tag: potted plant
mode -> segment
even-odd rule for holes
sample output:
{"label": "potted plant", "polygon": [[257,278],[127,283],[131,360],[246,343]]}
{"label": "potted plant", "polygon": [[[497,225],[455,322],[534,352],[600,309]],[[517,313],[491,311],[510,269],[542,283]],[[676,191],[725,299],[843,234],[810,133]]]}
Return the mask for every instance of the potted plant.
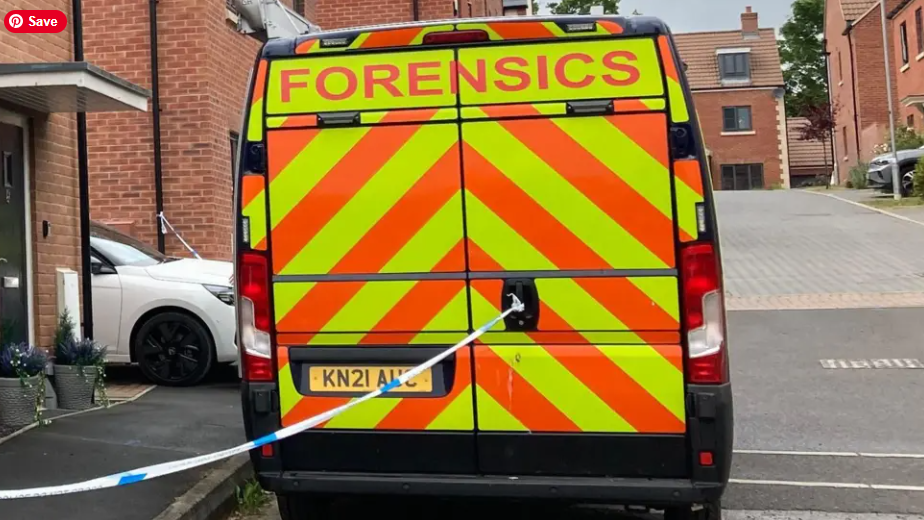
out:
{"label": "potted plant", "polygon": [[45,371],[47,356],[45,352],[25,343],[12,343],[0,347],[0,424],[12,426],[25,426],[39,419],[40,402],[45,398]]}
{"label": "potted plant", "polygon": [[75,339],[74,326],[66,309],[61,315],[55,337],[54,378],[55,388],[58,398],[58,407],[71,410],[83,410],[93,407],[94,391],[98,391],[102,400],[106,403],[105,389],[103,384],[106,349],[87,337],[80,340]]}

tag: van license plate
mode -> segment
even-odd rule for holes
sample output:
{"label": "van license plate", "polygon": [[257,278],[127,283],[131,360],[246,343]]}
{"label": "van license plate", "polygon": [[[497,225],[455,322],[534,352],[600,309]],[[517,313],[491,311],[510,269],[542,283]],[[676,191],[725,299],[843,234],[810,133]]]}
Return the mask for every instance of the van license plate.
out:
{"label": "van license plate", "polygon": [[[367,393],[383,386],[413,367],[374,367],[352,366],[310,366],[309,371],[309,390],[313,392],[358,392]],[[428,393],[433,391],[432,369],[427,369],[413,379],[390,391],[397,393]]]}

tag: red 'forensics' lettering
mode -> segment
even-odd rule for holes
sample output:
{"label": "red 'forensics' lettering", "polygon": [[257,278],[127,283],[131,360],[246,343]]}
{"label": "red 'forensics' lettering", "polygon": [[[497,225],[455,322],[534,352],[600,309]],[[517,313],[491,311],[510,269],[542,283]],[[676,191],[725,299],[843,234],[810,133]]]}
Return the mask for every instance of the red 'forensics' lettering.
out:
{"label": "red 'forensics' lettering", "polygon": [[[383,64],[379,65],[371,65],[364,68],[364,94],[367,99],[374,98],[374,87],[378,85],[382,87],[393,97],[402,97],[403,95],[399,89],[393,84],[400,76],[400,72],[397,66],[388,64]],[[387,73],[383,76],[375,77],[377,72],[382,72]]]}
{"label": "red 'forensics' lettering", "polygon": [[420,74],[421,69],[438,69],[442,64],[437,61],[431,61],[433,62],[413,63],[409,64],[408,70],[409,72],[409,90],[411,96],[416,96],[439,95],[443,94],[443,90],[439,88],[435,88],[425,89],[420,87],[420,82],[428,82],[437,81],[441,78],[439,74]]}
{"label": "red 'forensics' lettering", "polygon": [[506,57],[496,61],[495,68],[497,74],[510,78],[514,78],[518,80],[514,83],[508,83],[503,80],[496,80],[494,83],[497,89],[507,92],[511,92],[523,90],[529,87],[531,80],[529,73],[523,70],[513,69],[509,67],[513,65],[525,68],[529,66],[529,62],[525,59],[520,57]]}
{"label": "red 'forensics' lettering", "polygon": [[292,70],[283,70],[280,76],[281,102],[289,102],[291,98],[291,90],[294,88],[304,88],[308,87],[308,82],[296,82],[292,81],[292,76],[301,76],[308,75],[311,71],[308,69],[294,69]]}
{"label": "red 'forensics' lettering", "polygon": [[610,85],[615,86],[627,86],[636,83],[640,78],[640,72],[636,66],[631,64],[617,62],[616,59],[622,59],[631,62],[637,61],[637,56],[633,53],[625,51],[612,51],[604,56],[603,63],[606,68],[623,73],[627,76],[621,80],[611,75],[607,75],[603,76],[603,80]]}
{"label": "red 'forensics' lettering", "polygon": [[587,74],[580,80],[574,81],[568,78],[566,74],[566,67],[569,61],[579,61],[588,64],[593,63],[593,58],[587,54],[579,53],[572,53],[561,57],[556,63],[555,68],[555,75],[558,82],[564,86],[571,88],[582,88],[590,85],[594,81],[594,76]]}
{"label": "red 'forensics' lettering", "polygon": [[[326,99],[337,101],[349,98],[356,92],[357,86],[357,77],[353,71],[345,67],[335,66],[323,70],[317,77],[317,90],[320,95]],[[327,84],[328,78],[334,74],[342,74],[346,79],[347,85],[344,91],[340,93],[334,93],[329,90]]]}

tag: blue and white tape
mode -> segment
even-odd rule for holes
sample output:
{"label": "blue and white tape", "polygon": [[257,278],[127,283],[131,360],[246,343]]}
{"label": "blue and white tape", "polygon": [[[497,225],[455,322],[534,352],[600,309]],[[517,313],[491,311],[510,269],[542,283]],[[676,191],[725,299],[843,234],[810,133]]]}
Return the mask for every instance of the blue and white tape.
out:
{"label": "blue and white tape", "polygon": [[69,494],[123,486],[140,482],[202,466],[246,452],[258,447],[290,437],[324,422],[361,403],[380,396],[404,384],[424,371],[433,366],[475,340],[513,312],[521,312],[525,307],[515,296],[511,295],[512,299],[511,307],[447,350],[406,372],[382,387],[333,409],[236,447],[213,453],[180,460],[153,465],[102,477],[78,483],[17,490],[0,490],[0,500],[5,500],[40,497]]}

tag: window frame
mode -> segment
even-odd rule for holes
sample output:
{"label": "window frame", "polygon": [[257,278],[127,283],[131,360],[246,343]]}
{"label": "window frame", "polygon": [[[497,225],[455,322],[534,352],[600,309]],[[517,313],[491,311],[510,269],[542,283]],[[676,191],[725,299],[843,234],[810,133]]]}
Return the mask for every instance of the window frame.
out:
{"label": "window frame", "polygon": [[[744,132],[750,132],[754,131],[753,118],[753,111],[751,106],[745,105],[737,105],[733,106],[723,106],[722,108],[723,132],[727,133]],[[748,124],[746,128],[739,126],[741,119],[739,114],[743,111],[746,111]],[[727,116],[729,110],[733,110],[735,123],[734,127],[728,127],[727,124],[729,120]]]}
{"label": "window frame", "polygon": [[919,7],[915,10],[914,19],[915,17],[916,39],[918,54],[924,53],[924,8]]}
{"label": "window frame", "polygon": [[[728,191],[726,179],[726,173],[731,171],[731,186],[730,191],[748,191],[756,189],[765,189],[764,168],[764,163],[731,163],[720,165],[720,184],[723,190]],[[743,173],[747,179],[747,187],[737,187],[737,179],[743,168]],[[759,176],[759,186],[755,186],[753,182],[755,174]]]}
{"label": "window frame", "polygon": [[[719,70],[720,79],[723,81],[749,81],[751,77],[750,52],[736,52],[734,53],[722,53],[718,54]],[[743,71],[739,72],[736,59],[742,57]],[[732,72],[729,72],[727,64],[731,64]]]}
{"label": "window frame", "polygon": [[903,65],[909,64],[910,60],[910,54],[908,45],[907,30],[907,22],[902,22],[900,25],[900,33],[901,55]]}

